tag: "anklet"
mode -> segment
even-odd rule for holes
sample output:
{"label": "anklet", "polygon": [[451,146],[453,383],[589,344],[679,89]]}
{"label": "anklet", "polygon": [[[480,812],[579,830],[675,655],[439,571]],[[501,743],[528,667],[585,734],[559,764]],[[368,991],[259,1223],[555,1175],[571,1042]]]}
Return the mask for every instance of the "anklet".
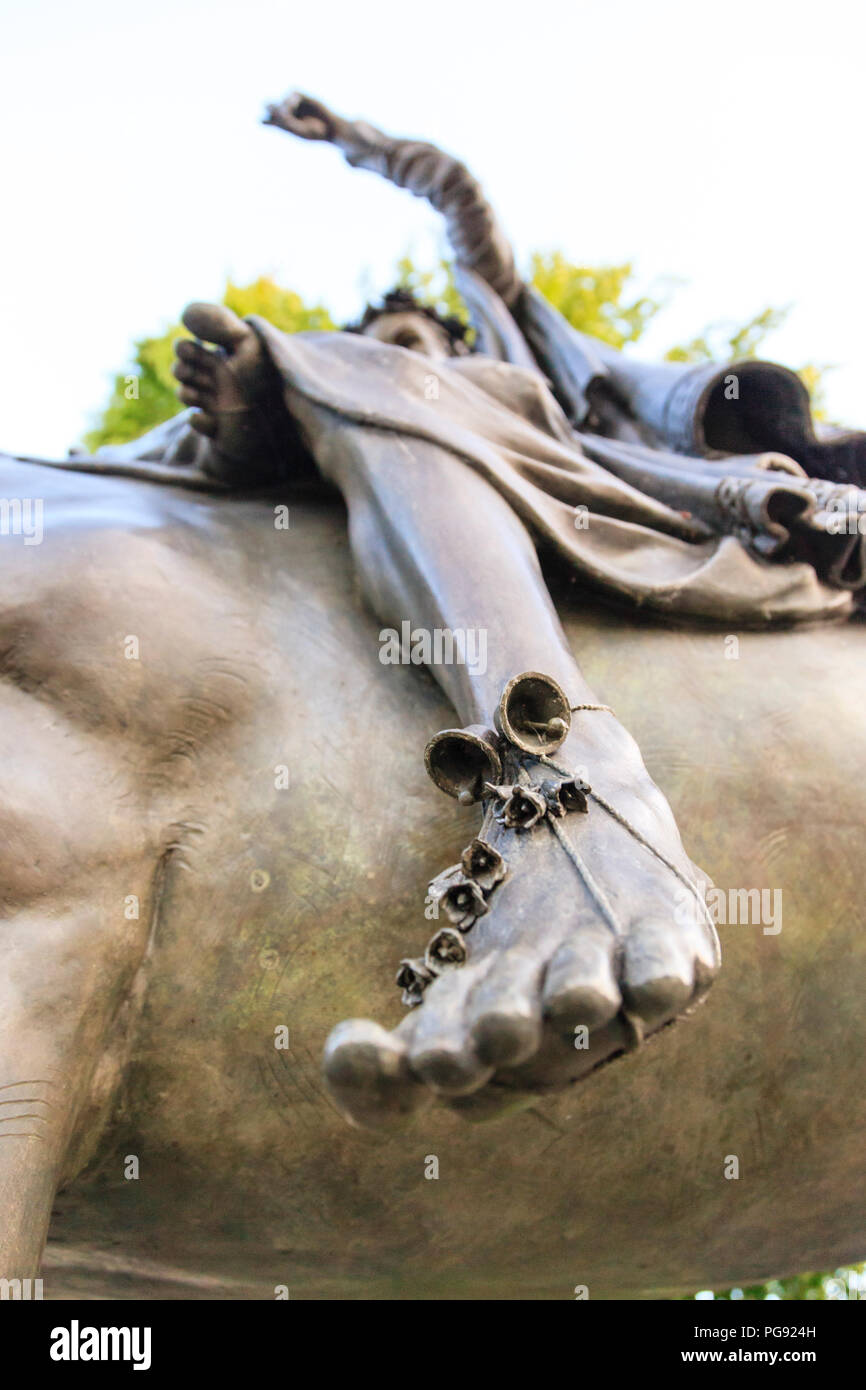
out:
{"label": "anklet", "polygon": [[622,938],[625,934],[605,894],[576,849],[567,838],[561,826],[551,819],[550,827],[558,839],[562,848],[573,864],[586,887],[604,916],[615,936]]}
{"label": "anklet", "polygon": [[438,919],[440,904],[452,925],[438,928],[429,942],[422,958],[406,958],[400,962],[396,982],[402,993],[402,1002],[409,1008],[422,1003],[423,993],[432,981],[444,971],[464,964],[468,955],[463,938],[473,927],[477,918],[487,913],[489,899],[497,887],[507,876],[507,865],[501,854],[485,840],[477,836],[464,850],[460,861],[441,872],[428,886],[427,905]]}

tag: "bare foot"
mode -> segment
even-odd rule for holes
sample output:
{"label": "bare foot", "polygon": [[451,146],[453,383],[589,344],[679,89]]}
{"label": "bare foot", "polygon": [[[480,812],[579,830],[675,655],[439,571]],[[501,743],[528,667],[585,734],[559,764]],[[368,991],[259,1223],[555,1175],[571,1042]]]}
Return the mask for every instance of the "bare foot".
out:
{"label": "bare foot", "polygon": [[647,773],[635,742],[609,711],[579,711],[564,742],[548,762],[501,739],[502,782],[495,794],[488,782],[479,839],[467,848],[463,864],[445,872],[430,887],[439,906],[438,929],[422,958],[404,963],[399,978],[406,1002],[419,1004],[392,1033],[367,1020],[348,1020],[333,1031],[326,1047],[325,1072],[335,1098],[353,1121],[370,1126],[406,1113],[438,1094],[464,1109],[514,1097],[514,1089],[536,1092],[573,1082],[689,1011],[702,999],[719,967],[719,942],[702,899],[691,886],[700,877],[685,852],[669,806]]}
{"label": "bare foot", "polygon": [[226,481],[252,483],[272,475],[280,465],[278,445],[279,433],[284,432],[287,416],[272,367],[255,332],[234,313],[223,306],[193,302],[184,310],[183,323],[198,341],[181,340],[176,343],[173,373],[181,384],[177,395],[186,405],[200,407],[189,423],[210,441],[209,455],[204,465],[207,472]]}

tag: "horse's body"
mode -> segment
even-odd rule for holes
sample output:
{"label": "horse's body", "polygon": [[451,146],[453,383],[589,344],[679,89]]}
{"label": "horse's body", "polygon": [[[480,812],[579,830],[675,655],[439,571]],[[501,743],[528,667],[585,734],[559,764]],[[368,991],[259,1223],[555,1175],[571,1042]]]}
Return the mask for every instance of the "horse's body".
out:
{"label": "horse's body", "polygon": [[[559,609],[586,676],[638,739],[651,772],[671,800],[691,856],[726,890],[782,889],[782,924],[722,925],[723,972],[698,1014],[574,1088],[484,1125],[437,1106],[397,1133],[351,1130],[323,1091],[318,1061],[328,1030],[343,1017],[400,1018],[395,963],[425,942],[424,885],[465,845],[478,814],[444,799],[425,777],[421,753],[429,735],[453,719],[432,681],[415,667],[380,664],[378,628],[357,599],[342,513],[335,505],[292,506],[289,530],[275,528],[273,502],[200,496],[152,484],[5,465],[4,495],[45,498],[44,544],[3,538],[3,798],[9,830],[3,870],[17,913],[2,925],[14,966],[0,1018],[1,1086],[44,1075],[58,1084],[30,1138],[2,1138],[0,1185],[12,1198],[52,1145],[66,1156],[44,1263],[46,1297],[272,1298],[280,1285],[294,1298],[541,1298],[657,1296],[833,1265],[863,1256],[866,1233],[859,1186],[866,1164],[866,1109],[858,1065],[866,1043],[866,947],[861,928],[866,672],[858,623],[773,633],[668,630],[563,593]],[[56,1174],[49,1167],[41,1186],[28,1184],[29,1220],[46,1220]],[[111,1006],[75,1014],[87,992]],[[89,942],[104,935],[105,946],[85,971]]]}

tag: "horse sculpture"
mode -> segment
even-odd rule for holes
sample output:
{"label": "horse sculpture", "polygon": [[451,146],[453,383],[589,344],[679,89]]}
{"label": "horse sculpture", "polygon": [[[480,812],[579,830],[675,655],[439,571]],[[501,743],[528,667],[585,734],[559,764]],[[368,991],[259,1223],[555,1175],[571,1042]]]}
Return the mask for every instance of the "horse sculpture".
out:
{"label": "horse sculpture", "polygon": [[[4,963],[0,1008],[0,1276],[27,1279],[42,1265],[48,1297],[311,1298],[658,1297],[858,1259],[866,1238],[856,1190],[863,1165],[864,1107],[853,1059],[863,1047],[858,843],[864,818],[861,623],[850,611],[856,548],[815,558],[798,591],[797,627],[758,628],[734,605],[712,623],[677,628],[610,602],[555,565],[546,575],[564,633],[595,696],[632,731],[713,890],[725,964],[708,1004],[671,1030],[680,1003],[657,1008],[626,978],[621,1029],[597,1060],[617,1057],[578,1088],[579,1033],[556,1064],[483,1053],[493,1084],[422,1072],[449,1104],[396,1106],[404,1123],[374,1130],[346,1126],[345,1110],[365,1122],[393,1080],[372,1043],[350,1038],[351,1086],[337,1064],[323,1085],[320,1058],[336,1022],[368,1015],[395,1023],[394,965],[407,951],[407,930],[430,934],[424,883],[477,835],[481,792],[446,801],[426,776],[419,749],[453,719],[445,691],[414,665],[382,663],[380,623],[357,587],[341,500],[328,493],[297,500],[283,478],[238,478],[196,465],[184,416],[151,452],[142,446],[69,466],[3,458],[3,496],[39,504],[40,534],[4,538],[0,660],[3,677]],[[840,478],[861,445],[848,437],[809,447],[836,450]],[[294,389],[309,402],[314,358],[292,368]],[[631,1048],[627,1031],[642,1008],[650,1046]],[[488,299],[483,323],[508,339],[512,328]],[[224,426],[240,444],[249,421],[240,415]],[[441,1001],[457,975],[445,971],[432,987]]]}

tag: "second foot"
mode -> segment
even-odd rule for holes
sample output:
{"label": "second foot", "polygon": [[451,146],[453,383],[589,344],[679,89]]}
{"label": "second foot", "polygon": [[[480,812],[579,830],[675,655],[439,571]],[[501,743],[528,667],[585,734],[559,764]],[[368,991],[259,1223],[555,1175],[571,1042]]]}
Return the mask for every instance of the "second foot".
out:
{"label": "second foot", "polygon": [[205,470],[225,482],[249,486],[272,474],[277,464],[274,448],[285,413],[278,382],[260,341],[253,329],[225,306],[193,302],[184,310],[183,324],[196,338],[176,342],[173,372],[180,384],[178,394],[184,404],[198,408],[189,423],[211,442]]}

